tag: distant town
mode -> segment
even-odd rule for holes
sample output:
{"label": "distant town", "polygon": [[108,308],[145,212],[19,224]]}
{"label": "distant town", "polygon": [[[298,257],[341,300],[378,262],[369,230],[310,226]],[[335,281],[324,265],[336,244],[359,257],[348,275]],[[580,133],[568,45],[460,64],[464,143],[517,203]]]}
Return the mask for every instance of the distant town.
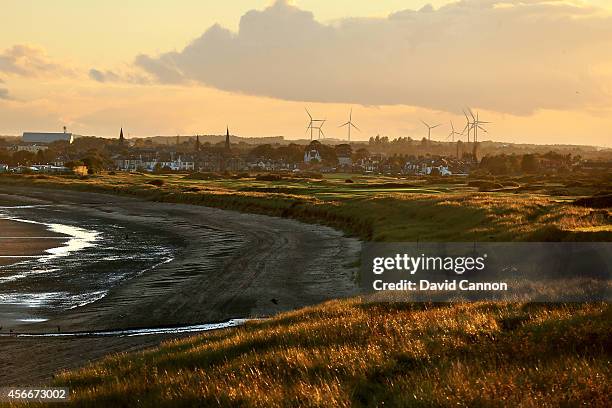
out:
{"label": "distant town", "polygon": [[[145,172],[205,172],[228,173],[251,172],[285,172],[350,173],[436,176],[467,175],[475,171],[491,174],[558,173],[576,171],[612,172],[612,150],[586,146],[557,145],[553,146],[514,144],[496,142],[432,141],[427,136],[419,140],[403,137],[392,139],[379,135],[370,137],[369,141],[345,141],[329,139],[289,141],[281,137],[259,138],[244,138],[232,135],[228,126],[222,135],[159,136],[142,138],[126,138],[122,127],[115,139],[74,135],[65,128],[60,133],[24,132],[21,137],[0,137],[0,172],[25,173],[50,173],[86,175],[104,171]],[[312,119],[308,129],[321,131]],[[354,126],[349,118],[348,127]]]}

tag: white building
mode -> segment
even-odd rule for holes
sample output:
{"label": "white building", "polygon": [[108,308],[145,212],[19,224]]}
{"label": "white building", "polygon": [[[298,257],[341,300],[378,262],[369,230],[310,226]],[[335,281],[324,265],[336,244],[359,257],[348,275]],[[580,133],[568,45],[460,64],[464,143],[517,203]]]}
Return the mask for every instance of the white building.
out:
{"label": "white building", "polygon": [[132,157],[127,159],[116,159],[115,164],[118,169],[125,171],[154,171],[156,168],[167,169],[174,171],[191,171],[195,170],[195,162],[192,160],[185,160],[180,157],[173,160],[160,160],[153,158]]}
{"label": "white building", "polygon": [[32,132],[24,132],[22,138],[23,143],[41,145],[47,145],[52,143],[56,141],[65,141],[69,143],[73,143],[74,139],[72,133],[65,133],[67,132],[60,133]]}
{"label": "white building", "polygon": [[[162,168],[168,168],[174,171],[191,171],[195,170],[195,165],[194,161],[190,161],[184,160],[179,156],[176,160],[170,161],[153,162],[149,164],[149,170],[154,170],[157,165]],[[151,166],[152,163],[152,168]]]}
{"label": "white building", "polygon": [[404,169],[404,174],[431,175],[435,169],[437,170],[437,174],[443,176],[447,176],[452,175],[448,165],[437,161],[428,161],[406,162]]}
{"label": "white building", "polygon": [[32,144],[21,144],[16,146],[16,150],[19,151],[27,151],[32,153],[36,153],[39,151],[43,151],[48,149],[48,146],[44,145]]}
{"label": "white building", "polygon": [[305,151],[304,156],[304,163],[308,164],[312,161],[317,160],[315,161],[321,163],[321,156],[318,150],[314,149],[310,149]]}
{"label": "white building", "polygon": [[349,167],[352,166],[352,158],[349,156],[338,156],[338,162],[339,166]]}
{"label": "white building", "polygon": [[61,174],[70,173],[71,171],[70,169],[63,166],[47,165],[43,165],[35,164],[30,167],[30,170],[43,173],[54,173]]}

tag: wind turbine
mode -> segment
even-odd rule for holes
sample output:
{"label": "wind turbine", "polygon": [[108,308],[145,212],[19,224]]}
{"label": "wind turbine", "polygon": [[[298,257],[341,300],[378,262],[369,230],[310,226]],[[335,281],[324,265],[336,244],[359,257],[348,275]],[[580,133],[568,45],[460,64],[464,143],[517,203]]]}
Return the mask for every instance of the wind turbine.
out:
{"label": "wind turbine", "polygon": [[340,127],[348,126],[348,138],[349,144],[351,139],[350,137],[351,133],[351,127],[353,127],[357,130],[360,131],[360,130],[356,125],[352,123],[352,108],[351,108],[349,116],[349,121],[339,126]]}
{"label": "wind turbine", "polygon": [[492,122],[480,121],[479,119],[479,115],[478,111],[475,116],[474,114],[470,108],[468,108],[468,110],[473,120],[472,125],[473,130],[474,128],[474,143],[478,143],[478,128],[486,133],[488,133],[489,132],[480,125],[484,124],[489,124]]}
{"label": "wind turbine", "polygon": [[322,132],[322,127],[326,121],[326,119],[322,120],[321,120],[319,125],[317,129],[318,129],[318,140],[319,138],[320,140],[322,135],[324,139],[325,137],[325,135],[323,131]]}
{"label": "wind turbine", "polygon": [[321,128],[322,128],[323,124],[325,123],[326,119],[313,119],[312,115],[310,113],[307,108],[305,108],[310,120],[306,130],[306,134],[310,129],[310,139],[312,142],[313,136],[313,130],[316,129],[318,130],[318,137],[320,140],[321,136],[321,135],[325,136]]}
{"label": "wind turbine", "polygon": [[462,134],[463,133],[456,132],[454,128],[454,125],[451,119],[450,123],[451,127],[451,133],[450,131],[448,138],[447,136],[447,140],[450,139],[452,139],[452,142],[454,142],[454,136],[457,135],[461,136]]}
{"label": "wind turbine", "polygon": [[468,116],[465,110],[462,110],[466,118],[466,125],[462,132],[463,135],[467,130],[467,141],[469,144],[470,140],[470,130],[471,130],[473,125]]}
{"label": "wind turbine", "polygon": [[442,124],[436,124],[438,125],[431,126],[424,121],[422,119],[421,121],[428,129],[428,141],[430,141],[431,137],[431,130],[436,128],[440,126]]}

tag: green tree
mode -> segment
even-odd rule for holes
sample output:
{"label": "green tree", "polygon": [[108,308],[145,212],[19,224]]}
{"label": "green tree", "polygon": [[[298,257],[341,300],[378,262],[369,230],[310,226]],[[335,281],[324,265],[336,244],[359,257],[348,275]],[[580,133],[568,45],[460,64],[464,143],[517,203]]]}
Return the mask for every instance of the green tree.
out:
{"label": "green tree", "polygon": [[33,153],[28,151],[22,150],[23,151],[18,151],[12,154],[12,163],[10,164],[17,165],[29,165],[34,164],[36,157],[37,156]]}
{"label": "green tree", "polygon": [[535,154],[524,154],[521,163],[521,168],[523,172],[530,173],[534,173],[538,171],[540,166],[539,167],[539,163],[538,156]]}

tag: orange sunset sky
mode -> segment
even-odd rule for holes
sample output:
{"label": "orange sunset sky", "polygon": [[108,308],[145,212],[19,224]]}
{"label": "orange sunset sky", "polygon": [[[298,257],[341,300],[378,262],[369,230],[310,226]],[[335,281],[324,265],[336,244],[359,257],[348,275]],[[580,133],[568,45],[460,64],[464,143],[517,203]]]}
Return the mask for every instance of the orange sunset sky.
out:
{"label": "orange sunset sky", "polygon": [[59,131],[63,125],[76,134],[116,137],[120,126],[132,136],[222,133],[228,123],[233,134],[244,136],[284,136],[290,139],[304,138],[307,124],[305,105],[315,116],[328,119],[324,129],[328,137],[345,138],[347,130],[339,128],[353,108],[353,119],[362,131],[352,133],[352,139],[363,140],[376,135],[421,138],[428,133],[420,120],[444,124],[432,132],[432,140],[446,140],[452,120],[460,131],[466,122],[460,109],[469,105],[484,120],[493,122],[481,139],[515,142],[612,145],[612,1],[500,0],[425,1],[417,0],[357,0],[247,1],[161,0],[85,2],[77,0],[4,0],[0,30],[0,135],[19,135],[25,131]]}

